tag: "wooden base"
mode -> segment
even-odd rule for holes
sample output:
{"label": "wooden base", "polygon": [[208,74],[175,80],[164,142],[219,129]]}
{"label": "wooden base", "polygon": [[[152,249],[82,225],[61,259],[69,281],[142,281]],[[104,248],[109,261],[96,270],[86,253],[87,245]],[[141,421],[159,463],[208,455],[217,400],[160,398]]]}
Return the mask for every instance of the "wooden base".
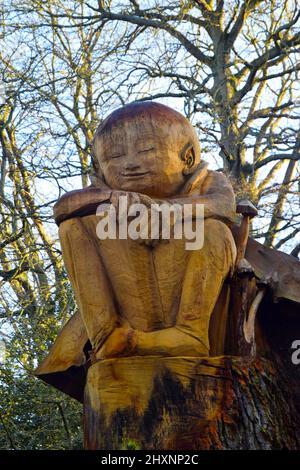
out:
{"label": "wooden base", "polygon": [[257,449],[300,448],[299,415],[293,404],[292,388],[267,360],[237,357],[196,358],[186,357],[133,357],[105,360],[97,363],[90,367],[85,390],[84,417],[85,448],[110,450],[133,449],[195,450],[210,449]]}

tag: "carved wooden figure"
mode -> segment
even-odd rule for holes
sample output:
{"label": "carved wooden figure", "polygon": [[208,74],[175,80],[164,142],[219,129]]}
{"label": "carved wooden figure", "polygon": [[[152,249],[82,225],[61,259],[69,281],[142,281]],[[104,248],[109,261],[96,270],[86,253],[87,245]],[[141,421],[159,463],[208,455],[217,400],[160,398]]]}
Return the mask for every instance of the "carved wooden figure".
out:
{"label": "carved wooden figure", "polygon": [[[260,409],[271,437],[252,442],[247,433],[241,439],[241,429],[251,425],[251,418],[240,418],[244,406],[238,395],[238,371],[251,370],[254,377],[261,366],[273,378],[274,368],[272,362],[256,362],[255,351],[266,358],[270,352],[272,339],[256,318],[265,298],[273,305],[274,296],[280,297],[280,290],[289,275],[290,293],[286,290],[282,296],[298,305],[299,293],[290,285],[299,281],[299,262],[295,259],[268,249],[262,254],[258,243],[248,240],[250,218],[257,212],[249,202],[241,202],[236,209],[244,215],[240,228],[234,226],[236,207],[234,193],[229,181],[222,173],[209,170],[206,163],[200,160],[200,146],[194,129],[182,115],[163,105],[154,102],[130,104],[114,112],[104,120],[97,130],[94,141],[94,152],[98,168],[96,181],[91,187],[66,193],[56,204],[54,210],[66,269],[73,288],[79,311],[65,326],[48,356],[36,371],[37,376],[84,402],[85,448],[165,448],[169,449],[236,448],[270,448],[279,422],[271,424],[268,413]],[[190,203],[192,224],[197,217],[197,204],[204,204],[204,239],[202,249],[186,250],[186,237],[176,238],[174,234],[175,221],[168,240],[164,240],[161,232],[149,238],[99,238],[96,233],[99,220],[96,210],[112,205],[118,217],[117,225],[122,224],[121,200],[125,195],[129,204],[143,204],[150,216],[152,204],[183,207]],[[279,256],[289,258],[289,264],[279,267],[275,277],[271,273]],[[297,448],[298,440],[289,434],[282,445]],[[229,427],[226,435],[220,436],[217,431],[220,422]],[[288,424],[291,430],[298,422],[298,411]],[[274,446],[281,445],[278,438]]]}

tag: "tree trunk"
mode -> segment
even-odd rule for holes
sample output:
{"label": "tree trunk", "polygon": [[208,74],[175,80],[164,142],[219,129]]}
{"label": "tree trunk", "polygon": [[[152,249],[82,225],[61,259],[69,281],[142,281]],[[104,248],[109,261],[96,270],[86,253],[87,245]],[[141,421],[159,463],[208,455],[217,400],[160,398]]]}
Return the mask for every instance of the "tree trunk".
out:
{"label": "tree trunk", "polygon": [[85,444],[86,449],[102,449],[109,450],[132,449],[196,450],[213,449],[300,449],[300,437],[296,434],[300,427],[300,419],[292,384],[282,368],[265,359],[252,359],[245,357],[215,357],[209,358],[175,357],[157,357],[151,356],[110,359],[95,363],[89,369],[85,393],[84,410]]}

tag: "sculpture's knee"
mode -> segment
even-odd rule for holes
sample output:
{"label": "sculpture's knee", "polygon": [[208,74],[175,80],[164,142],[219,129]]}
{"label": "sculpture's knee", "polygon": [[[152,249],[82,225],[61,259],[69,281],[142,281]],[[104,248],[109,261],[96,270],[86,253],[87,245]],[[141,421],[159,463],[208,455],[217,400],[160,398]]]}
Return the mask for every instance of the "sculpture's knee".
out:
{"label": "sculpture's knee", "polygon": [[237,253],[236,246],[232,233],[229,227],[221,221],[213,219],[206,219],[204,227],[204,247],[209,254],[211,255],[212,259],[217,259],[220,265],[224,264],[224,268],[227,266],[230,270],[232,272],[234,268]]}
{"label": "sculpture's knee", "polygon": [[234,251],[235,245],[234,239],[232,233],[230,229],[226,224],[221,221],[214,219],[206,219],[204,226],[204,242],[212,244],[215,246],[219,245],[218,241],[222,241],[222,244],[226,243],[230,245]]}

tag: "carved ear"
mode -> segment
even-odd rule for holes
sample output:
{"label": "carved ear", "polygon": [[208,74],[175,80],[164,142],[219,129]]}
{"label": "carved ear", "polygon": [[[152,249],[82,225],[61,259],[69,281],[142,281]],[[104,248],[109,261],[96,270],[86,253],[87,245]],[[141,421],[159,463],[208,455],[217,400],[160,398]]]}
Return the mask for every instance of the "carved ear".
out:
{"label": "carved ear", "polygon": [[188,143],[184,148],[181,153],[181,159],[183,160],[184,164],[183,174],[186,175],[192,174],[194,170],[195,160],[195,152],[192,144]]}

